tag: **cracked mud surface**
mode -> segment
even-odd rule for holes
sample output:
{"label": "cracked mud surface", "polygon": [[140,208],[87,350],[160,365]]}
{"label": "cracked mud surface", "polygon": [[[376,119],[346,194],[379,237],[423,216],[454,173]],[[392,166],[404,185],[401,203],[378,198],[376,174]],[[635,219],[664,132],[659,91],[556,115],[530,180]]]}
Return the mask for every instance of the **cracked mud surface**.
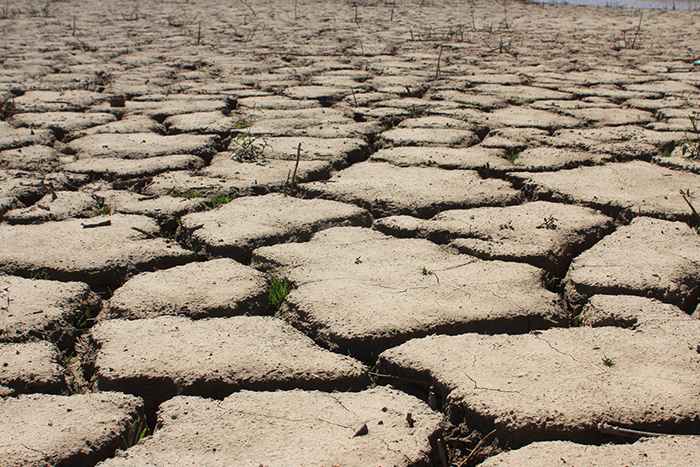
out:
{"label": "cracked mud surface", "polygon": [[695,119],[700,113],[700,13],[487,1],[313,1],[187,2],[50,0],[44,4],[15,0],[0,5],[0,388],[0,457],[10,466],[123,466],[160,465],[261,466],[337,465],[356,466],[700,465],[700,416],[697,399],[700,370],[700,239],[700,147]]}

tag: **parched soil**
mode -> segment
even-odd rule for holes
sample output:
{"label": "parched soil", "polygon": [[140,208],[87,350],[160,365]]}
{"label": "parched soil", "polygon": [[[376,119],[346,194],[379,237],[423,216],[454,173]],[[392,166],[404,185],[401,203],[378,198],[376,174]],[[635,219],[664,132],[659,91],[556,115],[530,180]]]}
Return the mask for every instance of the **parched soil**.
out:
{"label": "parched soil", "polygon": [[475,466],[700,465],[700,286],[700,128],[700,12],[575,6],[487,0],[309,0],[191,1],[9,0],[0,5],[0,455],[2,466],[353,466],[460,467]]}

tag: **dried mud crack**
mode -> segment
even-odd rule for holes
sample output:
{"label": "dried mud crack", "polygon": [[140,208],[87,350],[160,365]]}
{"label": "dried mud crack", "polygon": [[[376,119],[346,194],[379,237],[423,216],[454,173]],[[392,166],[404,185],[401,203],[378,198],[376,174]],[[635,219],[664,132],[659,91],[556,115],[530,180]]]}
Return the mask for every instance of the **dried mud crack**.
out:
{"label": "dried mud crack", "polygon": [[281,465],[368,466],[700,465],[700,310],[700,217],[700,38],[697,11],[642,10],[490,1],[295,1],[189,2],[50,0],[43,5],[17,0],[0,5],[0,370],[0,457],[6,466]]}

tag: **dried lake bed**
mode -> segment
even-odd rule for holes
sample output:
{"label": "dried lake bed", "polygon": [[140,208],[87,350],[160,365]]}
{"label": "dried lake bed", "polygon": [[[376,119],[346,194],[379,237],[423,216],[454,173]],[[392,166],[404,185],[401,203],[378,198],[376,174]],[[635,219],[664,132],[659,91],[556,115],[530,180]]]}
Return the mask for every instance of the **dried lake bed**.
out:
{"label": "dried lake bed", "polygon": [[0,450],[6,466],[302,466],[368,466],[700,465],[700,313],[697,309],[700,292],[700,130],[700,32],[700,12],[485,1],[71,1],[14,1],[0,5]]}

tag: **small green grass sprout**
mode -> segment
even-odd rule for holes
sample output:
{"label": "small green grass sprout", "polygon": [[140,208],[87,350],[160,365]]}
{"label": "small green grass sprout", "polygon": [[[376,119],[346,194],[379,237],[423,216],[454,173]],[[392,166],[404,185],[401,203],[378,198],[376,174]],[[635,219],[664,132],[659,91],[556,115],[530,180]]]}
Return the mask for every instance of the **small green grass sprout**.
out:
{"label": "small green grass sprout", "polygon": [[519,157],[519,153],[516,151],[512,151],[514,152],[509,152],[506,154],[506,158],[512,163],[514,163],[517,158]]}
{"label": "small green grass sprout", "polygon": [[94,317],[91,309],[86,307],[84,310],[79,309],[75,310],[74,315],[74,323],[76,328],[81,329],[85,329],[91,326],[92,322],[94,321]]}
{"label": "small green grass sprout", "polygon": [[147,433],[148,429],[147,425],[140,420],[138,420],[132,424],[121,437],[123,444],[124,448],[118,448],[121,450],[126,450],[136,445]]}
{"label": "small green grass sprout", "polygon": [[279,311],[288,294],[291,292],[291,283],[286,279],[272,278],[269,283],[268,299],[272,310],[275,313]]}
{"label": "small green grass sprout", "polygon": [[614,366],[615,364],[614,360],[605,356],[604,357],[602,360],[603,364],[608,367],[610,368]]}
{"label": "small green grass sprout", "polygon": [[221,193],[222,194],[218,194],[211,199],[212,203],[215,207],[226,204],[235,199],[237,195],[233,194],[229,194]]}

